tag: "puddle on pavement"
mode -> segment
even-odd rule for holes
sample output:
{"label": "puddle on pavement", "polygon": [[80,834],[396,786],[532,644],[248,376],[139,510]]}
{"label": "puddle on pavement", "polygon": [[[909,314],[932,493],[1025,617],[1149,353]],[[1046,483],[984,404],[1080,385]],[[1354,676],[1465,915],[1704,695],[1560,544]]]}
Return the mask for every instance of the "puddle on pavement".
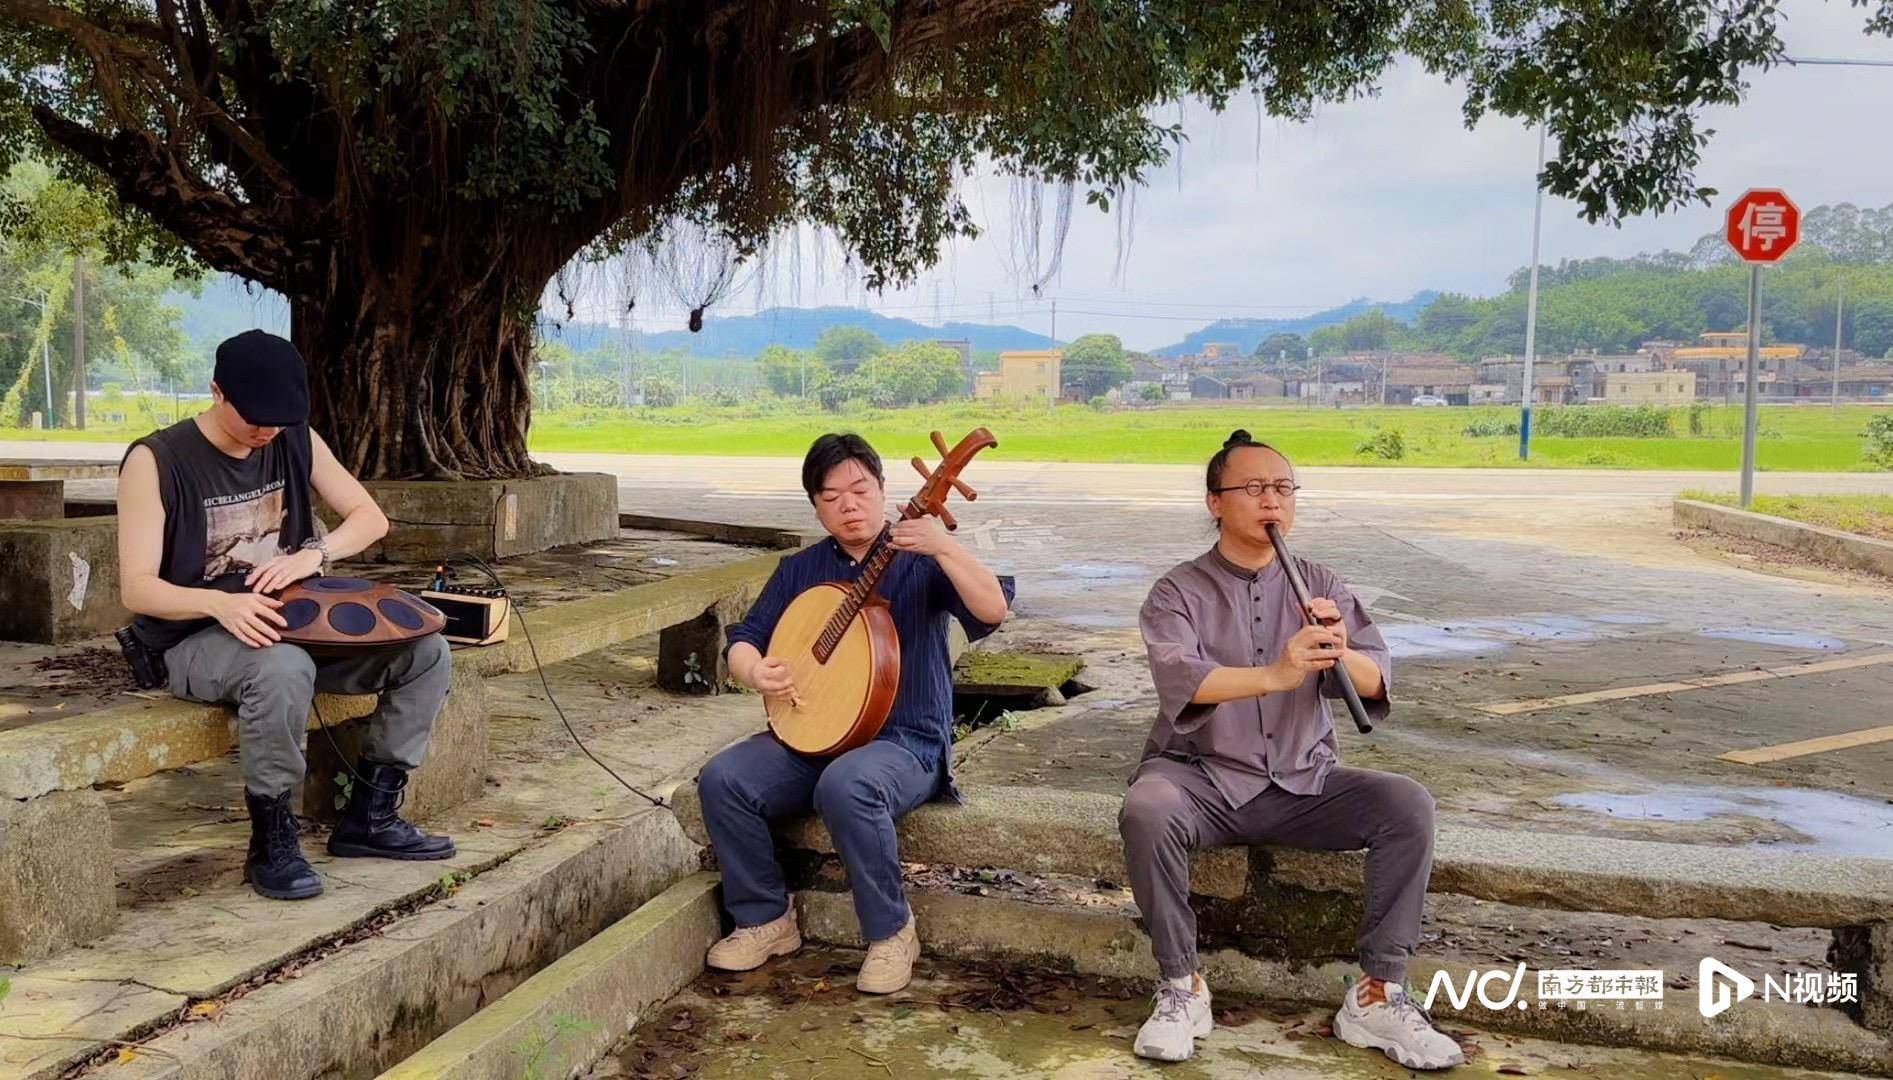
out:
{"label": "puddle on pavement", "polygon": [[1893,804],[1827,791],[1793,788],[1705,787],[1642,793],[1580,792],[1556,796],[1548,800],[1561,806],[1627,820],[1690,822],[1729,816],[1742,816],[1769,821],[1810,838],[1807,842],[1766,843],[1753,845],[1773,849],[1893,859]]}
{"label": "puddle on pavement", "polygon": [[1499,639],[1460,632],[1454,628],[1421,624],[1381,626],[1383,636],[1388,644],[1391,655],[1396,658],[1458,654],[1472,654],[1503,649],[1507,644]]}
{"label": "puddle on pavement", "polygon": [[[1192,1078],[1268,1077],[1307,1080],[1391,1080],[1412,1075],[1376,1052],[1346,1046],[1326,1031],[1330,1010],[1225,997],[1216,1000],[1217,1027],[1189,1062],[1161,1066],[1134,1058],[1129,1045],[1150,1008],[1142,986],[1052,972],[954,964],[923,957],[913,986],[891,999],[861,995],[852,988],[859,952],[813,948],[745,975],[707,974],[659,1009],[585,1076],[592,1080],[614,1077],[801,1080],[882,1077],[1050,1078],[1054,1080],[1143,1077]],[[1813,1074],[1469,1032],[1447,1024],[1471,1049],[1471,1074],[1509,1073],[1558,1078],[1634,1075],[1649,1080],[1683,1080],[1713,1074],[1728,1080],[1776,1080]]]}
{"label": "puddle on pavement", "polygon": [[[1381,627],[1394,657],[1440,656],[1502,650],[1518,644],[1544,642],[1582,643],[1633,633],[1633,628],[1663,625],[1664,620],[1650,616],[1628,613],[1581,616],[1534,614],[1512,617],[1481,617],[1456,620],[1449,624],[1417,623]],[[1702,627],[1695,631],[1699,636],[1815,652],[1847,650],[1847,642],[1830,636],[1786,628],[1746,626]]]}
{"label": "puddle on pavement", "polygon": [[1711,627],[1699,629],[1698,633],[1707,637],[1810,650],[1831,651],[1845,650],[1848,646],[1842,640],[1809,632],[1778,628],[1746,627]]}

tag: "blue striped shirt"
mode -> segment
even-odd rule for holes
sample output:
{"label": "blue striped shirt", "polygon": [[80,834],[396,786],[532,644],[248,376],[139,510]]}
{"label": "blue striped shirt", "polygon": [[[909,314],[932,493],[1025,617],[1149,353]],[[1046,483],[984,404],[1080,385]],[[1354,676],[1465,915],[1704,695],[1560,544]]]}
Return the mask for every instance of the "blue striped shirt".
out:
{"label": "blue striped shirt", "polygon": [[[900,680],[887,722],[877,738],[893,741],[911,751],[924,765],[948,765],[953,721],[953,694],[948,635],[950,618],[959,619],[970,641],[979,641],[997,628],[971,614],[950,578],[933,558],[900,551],[893,558],[875,591],[888,602],[901,646]],[[783,558],[744,619],[726,630],[728,646],[745,641],[767,656],[768,642],[785,608],[806,589],[826,581],[851,582],[859,577],[863,566],[849,557],[832,536]],[[1015,593],[1011,582],[1000,579],[1009,606]]]}

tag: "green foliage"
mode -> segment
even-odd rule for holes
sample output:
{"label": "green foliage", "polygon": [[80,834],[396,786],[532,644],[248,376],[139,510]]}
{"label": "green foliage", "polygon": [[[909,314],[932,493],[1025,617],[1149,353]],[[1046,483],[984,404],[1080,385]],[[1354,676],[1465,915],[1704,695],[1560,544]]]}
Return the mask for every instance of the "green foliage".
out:
{"label": "green foliage", "polygon": [[1079,388],[1085,398],[1098,396],[1128,380],[1132,373],[1132,366],[1119,337],[1109,334],[1088,334],[1077,339],[1064,349],[1060,370],[1063,388]]}
{"label": "green foliage", "polygon": [[1534,436],[1574,438],[1621,437],[1642,438],[1663,438],[1672,435],[1672,410],[1663,406],[1645,405],[1627,407],[1600,405],[1594,406],[1545,408],[1534,412]]}
{"label": "green foliage", "polygon": [[1862,297],[1856,302],[1852,316],[1853,346],[1863,357],[1893,357],[1893,287],[1886,292]]}
{"label": "green foliage", "polygon": [[1883,469],[1893,469],[1893,414],[1882,414],[1872,417],[1862,434],[1866,441],[1865,452],[1866,458]]}
{"label": "green foliage", "polygon": [[1309,335],[1309,347],[1318,356],[1336,356],[1348,352],[1381,350],[1391,348],[1408,347],[1413,344],[1412,335],[1405,325],[1382,310],[1375,308],[1352,317],[1340,324],[1321,328]]}
{"label": "green foliage", "polygon": [[[1541,356],[1575,352],[1628,353],[1653,340],[1692,342],[1703,332],[1742,329],[1747,321],[1747,270],[1738,264],[1693,266],[1689,255],[1665,254],[1624,260],[1595,259],[1563,264],[1541,273],[1537,345]],[[1836,290],[1844,286],[1847,298],[1842,343],[1872,358],[1893,349],[1893,260],[1865,265],[1839,265],[1815,248],[1764,271],[1763,340],[1821,346],[1833,343]],[[1443,294],[1421,312],[1411,330],[1403,328],[1393,336],[1402,346],[1452,354],[1469,361],[1495,355],[1518,354],[1523,348],[1527,297],[1522,272],[1512,276],[1513,290],[1487,299]],[[1330,354],[1340,352],[1340,327],[1316,332]]]}
{"label": "green foliage", "polygon": [[1292,363],[1304,361],[1309,354],[1308,344],[1299,334],[1280,332],[1272,334],[1259,343],[1253,354],[1257,360],[1276,361],[1285,360]]}
{"label": "green foliage", "polygon": [[832,374],[824,361],[806,351],[792,350],[780,345],[770,345],[757,356],[756,362],[759,373],[770,390],[781,396],[800,396],[806,390],[817,391]]}
{"label": "green foliage", "polygon": [[1514,418],[1510,420],[1495,416],[1483,416],[1464,426],[1462,433],[1468,438],[1517,437],[1520,432],[1520,422]]}
{"label": "green foliage", "polygon": [[558,1013],[551,1016],[551,1030],[544,1032],[535,1030],[532,1036],[516,1048],[522,1059],[520,1070],[525,1080],[547,1080],[568,1075],[567,1052],[559,1045],[575,1034],[595,1032],[600,1028],[598,1024],[578,1018],[568,1013]]}
{"label": "green foliage", "polygon": [[865,360],[849,379],[856,381],[852,397],[866,397],[880,408],[928,403],[961,393],[964,383],[959,354],[952,349],[931,342],[911,341]]}
{"label": "green foliage", "polygon": [[887,351],[887,344],[864,327],[849,325],[831,326],[819,336],[813,348],[815,356],[838,376],[851,375],[862,362]]}
{"label": "green foliage", "polygon": [[[44,362],[50,353],[54,387],[69,388],[72,380],[72,294],[75,260],[84,259],[88,386],[97,387],[103,381],[120,381],[142,391],[179,376],[191,358],[180,324],[183,312],[167,298],[174,289],[195,290],[196,281],[179,277],[174,268],[136,260],[145,251],[128,238],[107,199],[54,175],[43,165],[25,161],[0,180],[0,259],[0,424],[19,424],[30,411],[46,411]],[[110,266],[115,253],[129,260]],[[63,411],[63,392],[53,409]]]}
{"label": "green foliage", "polygon": [[1406,445],[1402,431],[1397,428],[1389,428],[1377,432],[1358,443],[1355,449],[1356,454],[1370,455],[1386,460],[1400,460],[1406,456]]}
{"label": "green foliage", "polygon": [[1140,388],[1139,396],[1142,401],[1149,403],[1160,403],[1167,400],[1167,391],[1163,386],[1155,383],[1149,383]]}
{"label": "green foliage", "polygon": [[679,402],[679,391],[676,383],[664,376],[650,376],[643,381],[644,401],[648,407],[663,408],[674,406]]}

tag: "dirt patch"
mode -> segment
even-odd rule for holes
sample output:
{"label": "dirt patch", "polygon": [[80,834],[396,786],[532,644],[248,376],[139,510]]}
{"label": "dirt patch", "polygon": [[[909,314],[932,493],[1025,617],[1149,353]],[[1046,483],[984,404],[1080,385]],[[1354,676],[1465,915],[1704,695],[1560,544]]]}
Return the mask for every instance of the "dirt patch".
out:
{"label": "dirt patch", "polygon": [[1774,576],[1824,584],[1842,585],[1874,591],[1893,597],[1893,583],[1882,577],[1815,558],[1797,550],[1750,539],[1697,530],[1678,530],[1672,534],[1676,541],[1695,553],[1723,563]]}

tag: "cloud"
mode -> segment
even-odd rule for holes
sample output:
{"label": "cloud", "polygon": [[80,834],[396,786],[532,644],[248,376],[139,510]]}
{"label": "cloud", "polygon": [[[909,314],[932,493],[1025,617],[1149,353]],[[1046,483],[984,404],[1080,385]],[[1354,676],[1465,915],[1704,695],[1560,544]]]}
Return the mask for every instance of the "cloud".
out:
{"label": "cloud", "polygon": [[[1197,104],[1183,110],[1188,138],[1176,162],[1134,193],[1132,221],[1079,204],[1074,210],[1060,275],[1046,291],[1059,300],[1058,336],[1114,331],[1136,348],[1163,345],[1219,315],[1295,315],[1362,297],[1394,300],[1428,288],[1489,295],[1530,258],[1537,134],[1514,120],[1490,116],[1470,131],[1463,125],[1461,91],[1404,63],[1389,73],[1379,97],[1325,107],[1306,125],[1257,119],[1252,102],[1241,96],[1220,116]],[[1543,261],[1683,248],[1718,228],[1725,206],[1749,186],[1782,186],[1804,207],[1844,201],[1876,206],[1893,203],[1893,141],[1880,136],[1893,95],[1893,68],[1805,67],[1758,73],[1743,105],[1710,110],[1704,123],[1716,132],[1698,171],[1699,182],[1721,190],[1715,205],[1631,220],[1620,228],[1585,224],[1571,202],[1545,199]],[[1011,181],[985,176],[968,181],[968,202],[986,233],[979,240],[958,243],[912,289],[867,296],[838,269],[811,274],[812,250],[804,244],[801,277],[774,272],[767,287],[726,300],[725,313],[768,304],[856,303],[919,320],[995,318],[1044,332],[1051,327],[1051,303],[1031,299],[1012,248],[1026,224],[1014,218]],[[1787,13],[1783,33],[1790,55],[1893,58],[1893,45],[1860,32],[1866,15],[1850,5],[1800,3]],[[651,328],[681,324],[663,312]],[[1135,239],[1125,248],[1118,241],[1127,224]]]}

